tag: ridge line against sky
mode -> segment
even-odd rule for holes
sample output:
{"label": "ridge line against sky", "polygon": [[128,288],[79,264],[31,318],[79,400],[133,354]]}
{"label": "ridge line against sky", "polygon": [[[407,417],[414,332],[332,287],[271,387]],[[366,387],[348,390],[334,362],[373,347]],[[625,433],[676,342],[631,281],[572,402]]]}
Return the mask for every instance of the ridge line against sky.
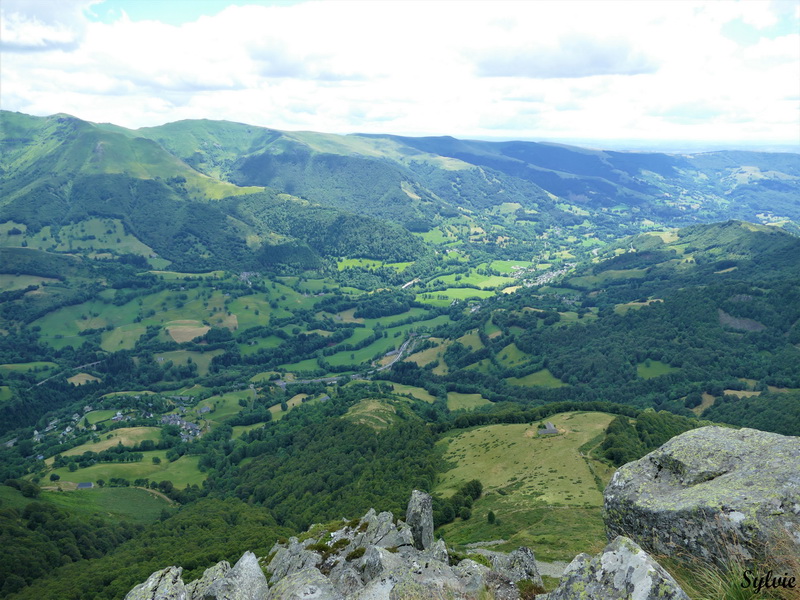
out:
{"label": "ridge line against sky", "polygon": [[581,0],[518,2],[287,2],[204,0],[1,0],[0,5],[0,108],[38,115],[66,112],[82,119],[136,128],[185,119],[222,119],[285,130],[436,135],[481,139],[607,140],[622,145],[639,140],[666,143],[800,147],[800,0],[683,2],[585,2]]}

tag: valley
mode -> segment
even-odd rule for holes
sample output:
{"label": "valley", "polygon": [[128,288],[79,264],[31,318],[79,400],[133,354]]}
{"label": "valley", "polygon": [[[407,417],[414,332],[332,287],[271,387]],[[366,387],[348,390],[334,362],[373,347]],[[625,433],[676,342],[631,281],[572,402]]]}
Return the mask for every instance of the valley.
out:
{"label": "valley", "polygon": [[[67,116],[35,117],[0,112],[0,467],[0,509],[23,546],[37,543],[45,558],[22,569],[21,580],[0,590],[14,599],[45,597],[67,573],[77,582],[69,598],[110,598],[170,561],[194,572],[247,550],[268,552],[276,538],[294,535],[316,523],[356,517],[375,505],[400,515],[412,488],[432,492],[436,533],[457,549],[492,542],[502,551],[528,544],[543,561],[562,561],[603,546],[602,491],[616,467],[645,454],[679,433],[713,422],[800,436],[800,156],[767,153],[649,154],[593,151],[552,144],[285,132],[224,122],[190,121],[137,130],[89,123]],[[175,550],[169,540],[191,528],[207,529],[208,543]],[[79,540],[113,527],[107,544],[90,544],[82,555]],[[71,537],[54,534],[59,515],[70,522]],[[559,433],[538,435],[549,420]]]}

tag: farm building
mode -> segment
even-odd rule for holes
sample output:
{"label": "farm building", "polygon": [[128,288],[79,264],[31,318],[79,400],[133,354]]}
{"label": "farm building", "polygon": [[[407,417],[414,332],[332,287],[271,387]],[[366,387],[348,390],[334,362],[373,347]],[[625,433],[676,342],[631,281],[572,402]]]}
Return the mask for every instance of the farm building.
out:
{"label": "farm building", "polygon": [[93,482],[79,482],[77,485],[77,489],[90,489],[94,487],[94,486]]}

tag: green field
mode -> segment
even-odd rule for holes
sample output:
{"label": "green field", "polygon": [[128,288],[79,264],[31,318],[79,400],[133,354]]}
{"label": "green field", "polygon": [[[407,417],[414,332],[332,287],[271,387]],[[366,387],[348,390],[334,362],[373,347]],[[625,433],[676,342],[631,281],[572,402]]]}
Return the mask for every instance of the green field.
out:
{"label": "green field", "polygon": [[[254,395],[254,391],[249,389],[239,391],[229,392],[222,395],[212,396],[201,401],[186,413],[187,419],[193,416],[200,419],[204,419],[212,428],[231,418],[243,410],[243,408],[239,403],[240,400],[252,401]],[[210,410],[204,413],[200,410],[207,406]]]}
{"label": "green field", "polygon": [[523,377],[515,377],[507,378],[506,381],[512,385],[523,386],[535,386],[555,388],[565,386],[566,384],[552,375],[552,374],[548,369],[544,369],[530,374]]}
{"label": "green field", "polygon": [[[99,441],[86,443],[59,453],[63,456],[76,456],[88,451],[95,452],[99,452],[116,446],[120,443],[125,446],[132,446],[142,441],[149,440],[157,442],[160,438],[161,429],[157,427],[136,427],[134,428],[124,428],[116,429],[105,435],[101,435]],[[96,412],[112,412],[112,417],[115,411],[93,411]],[[52,464],[52,460],[47,459],[47,464]],[[92,414],[88,413],[87,418]]]}
{"label": "green field", "polygon": [[0,274],[0,292],[24,289],[29,286],[34,285],[40,285],[48,283],[54,283],[59,281],[55,279],[30,275],[14,274]]}
{"label": "green field", "polygon": [[463,410],[472,410],[480,406],[489,404],[491,403],[479,394],[470,394],[454,392],[447,392],[447,406],[450,411]]}
{"label": "green field", "polygon": [[13,396],[11,388],[7,386],[0,386],[0,403],[10,400]]}
{"label": "green field", "polygon": [[160,363],[165,363],[169,361],[176,365],[183,366],[187,365],[190,358],[193,363],[197,365],[197,374],[204,377],[208,374],[211,361],[213,357],[223,353],[223,350],[218,349],[207,352],[201,352],[181,350],[154,354],[154,359]]}
{"label": "green field", "polygon": [[244,433],[263,427],[267,422],[260,422],[249,425],[241,426],[234,426],[232,436],[233,439],[237,439],[241,437]]}
{"label": "green field", "polygon": [[416,301],[435,306],[450,306],[454,300],[466,301],[467,300],[481,300],[493,296],[494,292],[487,290],[483,290],[468,288],[446,288],[448,289],[432,292],[428,292],[417,294]]}
{"label": "green field", "polygon": [[649,360],[644,362],[637,364],[637,375],[644,379],[649,379],[670,373],[679,371],[680,369],[671,366],[660,361],[653,360]]}
{"label": "green field", "polygon": [[[158,451],[143,452],[144,456],[142,462],[130,463],[102,463],[72,472],[66,467],[59,468],[52,471],[60,476],[60,482],[67,482],[76,483],[89,481],[96,482],[99,478],[108,481],[114,477],[127,479],[132,482],[139,478],[147,478],[153,481],[170,480],[178,489],[191,485],[201,485],[206,476],[197,468],[200,456],[183,456],[171,464],[166,458],[166,451]],[[162,462],[157,465],[152,463],[152,457],[159,457]]]}
{"label": "green field", "polygon": [[86,414],[84,418],[86,422],[90,425],[96,424],[100,422],[106,421],[110,419],[118,412],[114,409],[108,410],[98,410],[92,411]]}
{"label": "green field", "polygon": [[[570,560],[579,552],[605,542],[601,510],[603,500],[602,491],[613,471],[601,463],[583,457],[581,447],[600,443],[605,429],[614,416],[602,413],[562,413],[549,418],[562,433],[556,436],[539,437],[536,433],[537,424],[493,425],[452,432],[439,443],[445,452],[444,459],[452,468],[441,475],[434,491],[448,497],[467,481],[478,478],[484,485],[484,495],[474,503],[470,521],[457,520],[439,529],[448,543],[459,545],[478,541],[507,540],[495,549],[508,551],[524,544],[534,548],[538,558],[545,560]],[[495,513],[500,524],[489,525],[486,518],[489,509]]]}
{"label": "green field", "polygon": [[497,354],[497,361],[505,367],[515,367],[524,363],[530,359],[530,355],[520,350],[515,343],[511,343],[500,350]]}
{"label": "green field", "polygon": [[277,336],[270,336],[252,339],[245,343],[239,344],[239,348],[242,355],[245,356],[251,355],[256,353],[262,349],[269,349],[277,347],[284,341]]}
{"label": "green field", "polygon": [[420,400],[431,403],[435,402],[436,398],[423,388],[397,383],[392,383],[393,391],[398,394],[408,394]]}
{"label": "green field", "polygon": [[33,362],[0,364],[0,374],[4,372],[7,373],[15,372],[20,373],[37,372],[41,374],[42,378],[51,374],[54,370],[58,369],[58,365],[56,363],[43,361],[37,361]]}
{"label": "green field", "polygon": [[515,267],[524,269],[532,267],[535,263],[528,261],[519,261],[495,260],[490,263],[490,268],[503,274],[512,274],[520,269],[515,269]]}
{"label": "green field", "polygon": [[433,284],[444,284],[455,288],[464,285],[475,285],[482,289],[492,289],[506,286],[515,282],[515,278],[495,275],[483,275],[475,273],[471,273],[467,275],[461,274],[451,274],[438,277],[431,282]]}
{"label": "green field", "polygon": [[79,514],[96,515],[143,524],[148,524],[157,521],[161,514],[162,510],[171,505],[164,498],[153,493],[139,488],[129,487],[100,488],[96,487],[88,490],[79,490],[59,492],[43,492],[41,499],[52,503]]}
{"label": "green field", "polygon": [[113,352],[119,350],[128,350],[133,349],[137,341],[146,332],[146,327],[139,324],[131,324],[118,327],[110,331],[104,331],[101,335],[101,348],[108,352]]}
{"label": "green field", "polygon": [[396,408],[389,403],[383,401],[372,399],[364,399],[350,407],[347,412],[343,417],[356,423],[366,425],[376,430],[385,429],[398,420]]}

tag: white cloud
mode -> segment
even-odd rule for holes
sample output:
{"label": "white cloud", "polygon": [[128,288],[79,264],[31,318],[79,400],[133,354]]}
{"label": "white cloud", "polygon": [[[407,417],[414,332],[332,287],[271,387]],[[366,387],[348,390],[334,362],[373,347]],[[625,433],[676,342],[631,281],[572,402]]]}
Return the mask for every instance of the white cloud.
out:
{"label": "white cloud", "polygon": [[230,6],[218,14],[175,26],[154,21],[133,21],[124,15],[110,23],[91,22],[85,14],[92,1],[30,2],[3,0],[2,108],[38,114],[69,112],[82,118],[136,127],[187,118],[220,118],[278,128],[346,132],[386,132],[413,135],[602,138],[629,137],[687,139],[797,141],[800,58],[800,40],[796,34],[763,37],[749,46],[740,45],[720,33],[725,24],[737,19],[767,33],[794,18],[795,2],[471,2],[309,2],[292,5]]}

